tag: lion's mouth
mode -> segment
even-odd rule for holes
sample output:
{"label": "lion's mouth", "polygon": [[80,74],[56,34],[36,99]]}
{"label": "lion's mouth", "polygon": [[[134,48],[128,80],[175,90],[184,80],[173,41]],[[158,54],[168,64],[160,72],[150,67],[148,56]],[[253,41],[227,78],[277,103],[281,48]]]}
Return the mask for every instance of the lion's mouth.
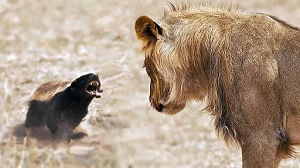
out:
{"label": "lion's mouth", "polygon": [[186,105],[185,103],[176,104],[174,103],[169,103],[165,104],[159,104],[158,108],[157,106],[156,109],[159,113],[160,112],[172,115],[177,113],[181,111]]}
{"label": "lion's mouth", "polygon": [[89,83],[86,89],[87,93],[97,98],[100,98],[101,97],[101,93],[104,91],[100,89],[100,83],[97,81],[93,81]]}

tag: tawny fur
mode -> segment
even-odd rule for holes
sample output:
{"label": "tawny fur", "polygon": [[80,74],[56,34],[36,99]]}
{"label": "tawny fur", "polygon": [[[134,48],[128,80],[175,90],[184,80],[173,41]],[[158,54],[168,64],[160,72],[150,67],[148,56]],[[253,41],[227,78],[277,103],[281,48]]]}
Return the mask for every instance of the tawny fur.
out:
{"label": "tawny fur", "polygon": [[43,101],[47,101],[51,99],[55,94],[62,91],[66,89],[71,82],[56,81],[52,81],[43,84],[37,88],[33,94],[32,99],[33,100]]}
{"label": "tawny fur", "polygon": [[259,13],[252,13],[205,7],[194,7],[184,6],[180,8],[171,5],[171,9],[166,12],[160,21],[156,22],[146,16],[141,16],[136,22],[135,27],[138,38],[143,41],[143,50],[145,54],[145,65],[147,73],[151,79],[150,88],[150,101],[152,106],[158,110],[170,114],[175,114],[183,109],[187,101],[208,99],[207,109],[215,118],[215,128],[224,138],[227,143],[236,142],[242,147],[243,161],[243,167],[277,167],[281,159],[291,155],[292,151],[291,145],[294,141],[292,136],[296,132],[285,129],[290,125],[296,125],[287,121],[287,127],[284,125],[285,117],[293,113],[297,113],[296,117],[300,117],[300,104],[299,100],[300,90],[300,32],[298,28],[294,27],[275,17]]}

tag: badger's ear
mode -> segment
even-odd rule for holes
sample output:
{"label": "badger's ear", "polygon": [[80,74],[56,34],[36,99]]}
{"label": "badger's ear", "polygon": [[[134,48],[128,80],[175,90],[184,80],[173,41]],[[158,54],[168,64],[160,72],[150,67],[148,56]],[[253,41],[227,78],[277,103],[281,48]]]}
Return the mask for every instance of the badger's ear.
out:
{"label": "badger's ear", "polygon": [[77,86],[76,81],[75,79],[74,82],[73,80],[70,86],[72,90],[73,89],[76,88],[76,84]]}
{"label": "badger's ear", "polygon": [[135,25],[135,30],[138,38],[146,42],[152,42],[153,40],[155,43],[158,38],[158,36],[162,35],[163,32],[161,27],[155,22],[150,18],[146,16],[141,16],[136,20]]}

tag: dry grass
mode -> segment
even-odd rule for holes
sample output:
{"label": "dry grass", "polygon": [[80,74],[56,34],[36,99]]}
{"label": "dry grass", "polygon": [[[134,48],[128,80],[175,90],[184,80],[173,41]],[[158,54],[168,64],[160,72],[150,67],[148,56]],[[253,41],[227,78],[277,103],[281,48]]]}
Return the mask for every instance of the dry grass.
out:
{"label": "dry grass", "polygon": [[[143,59],[140,42],[136,38],[134,32],[134,22],[137,17],[145,14],[157,19],[161,16],[167,5],[165,1],[145,0],[53,0],[49,1],[19,0],[1,0],[0,5],[0,76],[1,80],[0,85],[0,139],[0,157],[1,167],[125,167],[174,167],[186,168],[195,167],[241,167],[241,155],[239,149],[226,147],[223,142],[216,137],[211,120],[207,113],[200,112],[201,104],[193,103],[182,113],[175,116],[161,115],[150,108],[148,101],[148,90],[149,80],[142,66]],[[46,142],[36,142],[32,140],[21,141],[13,137],[11,133],[14,126],[24,121],[30,93],[40,84],[49,80],[64,79],[74,79],[86,72],[94,72],[100,75],[105,90],[103,98],[92,101],[89,114],[81,125],[90,136],[81,141],[68,144],[57,144]],[[244,0],[239,3],[240,8],[252,11],[266,12],[278,16],[296,25],[300,25],[300,14],[299,7],[300,3],[296,0],[283,1],[279,0],[262,1],[258,0],[250,1]],[[300,167],[300,157],[298,153],[295,158],[284,162],[281,167]],[[225,4],[231,3],[226,0]]]}

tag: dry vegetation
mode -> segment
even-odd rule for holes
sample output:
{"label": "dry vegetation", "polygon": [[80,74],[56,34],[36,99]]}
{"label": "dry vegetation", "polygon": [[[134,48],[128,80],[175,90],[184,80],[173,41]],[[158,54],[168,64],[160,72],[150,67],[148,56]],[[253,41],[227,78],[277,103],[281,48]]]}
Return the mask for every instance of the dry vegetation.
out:
{"label": "dry vegetation", "polygon": [[[134,32],[134,22],[137,17],[145,14],[157,19],[161,16],[167,5],[165,1],[147,0],[48,0],[37,1],[31,0],[1,0],[0,5],[0,109],[0,159],[1,167],[128,167],[148,167],[159,168],[176,167],[180,168],[203,167],[241,167],[241,155],[238,148],[227,148],[222,141],[217,138],[214,131],[211,117],[204,112],[200,112],[202,103],[193,103],[182,113],[175,116],[162,115],[151,109],[148,100],[148,90],[149,80],[142,66],[143,56],[140,43],[136,38]],[[90,107],[90,111],[81,127],[89,134],[88,138],[69,144],[56,144],[49,142],[38,142],[28,139],[24,141],[12,136],[13,128],[24,121],[30,93],[41,83],[51,80],[68,80],[76,78],[86,72],[94,72],[100,75],[104,91],[103,98],[94,100]],[[241,9],[258,12],[264,12],[278,16],[292,24],[300,26],[300,2],[293,0],[286,1],[278,0],[263,1],[257,0],[243,0],[238,3]],[[281,167],[300,167],[300,157],[298,153],[295,158],[282,162]],[[214,4],[230,4],[229,0],[225,2]],[[233,2],[233,6],[238,6]]]}

